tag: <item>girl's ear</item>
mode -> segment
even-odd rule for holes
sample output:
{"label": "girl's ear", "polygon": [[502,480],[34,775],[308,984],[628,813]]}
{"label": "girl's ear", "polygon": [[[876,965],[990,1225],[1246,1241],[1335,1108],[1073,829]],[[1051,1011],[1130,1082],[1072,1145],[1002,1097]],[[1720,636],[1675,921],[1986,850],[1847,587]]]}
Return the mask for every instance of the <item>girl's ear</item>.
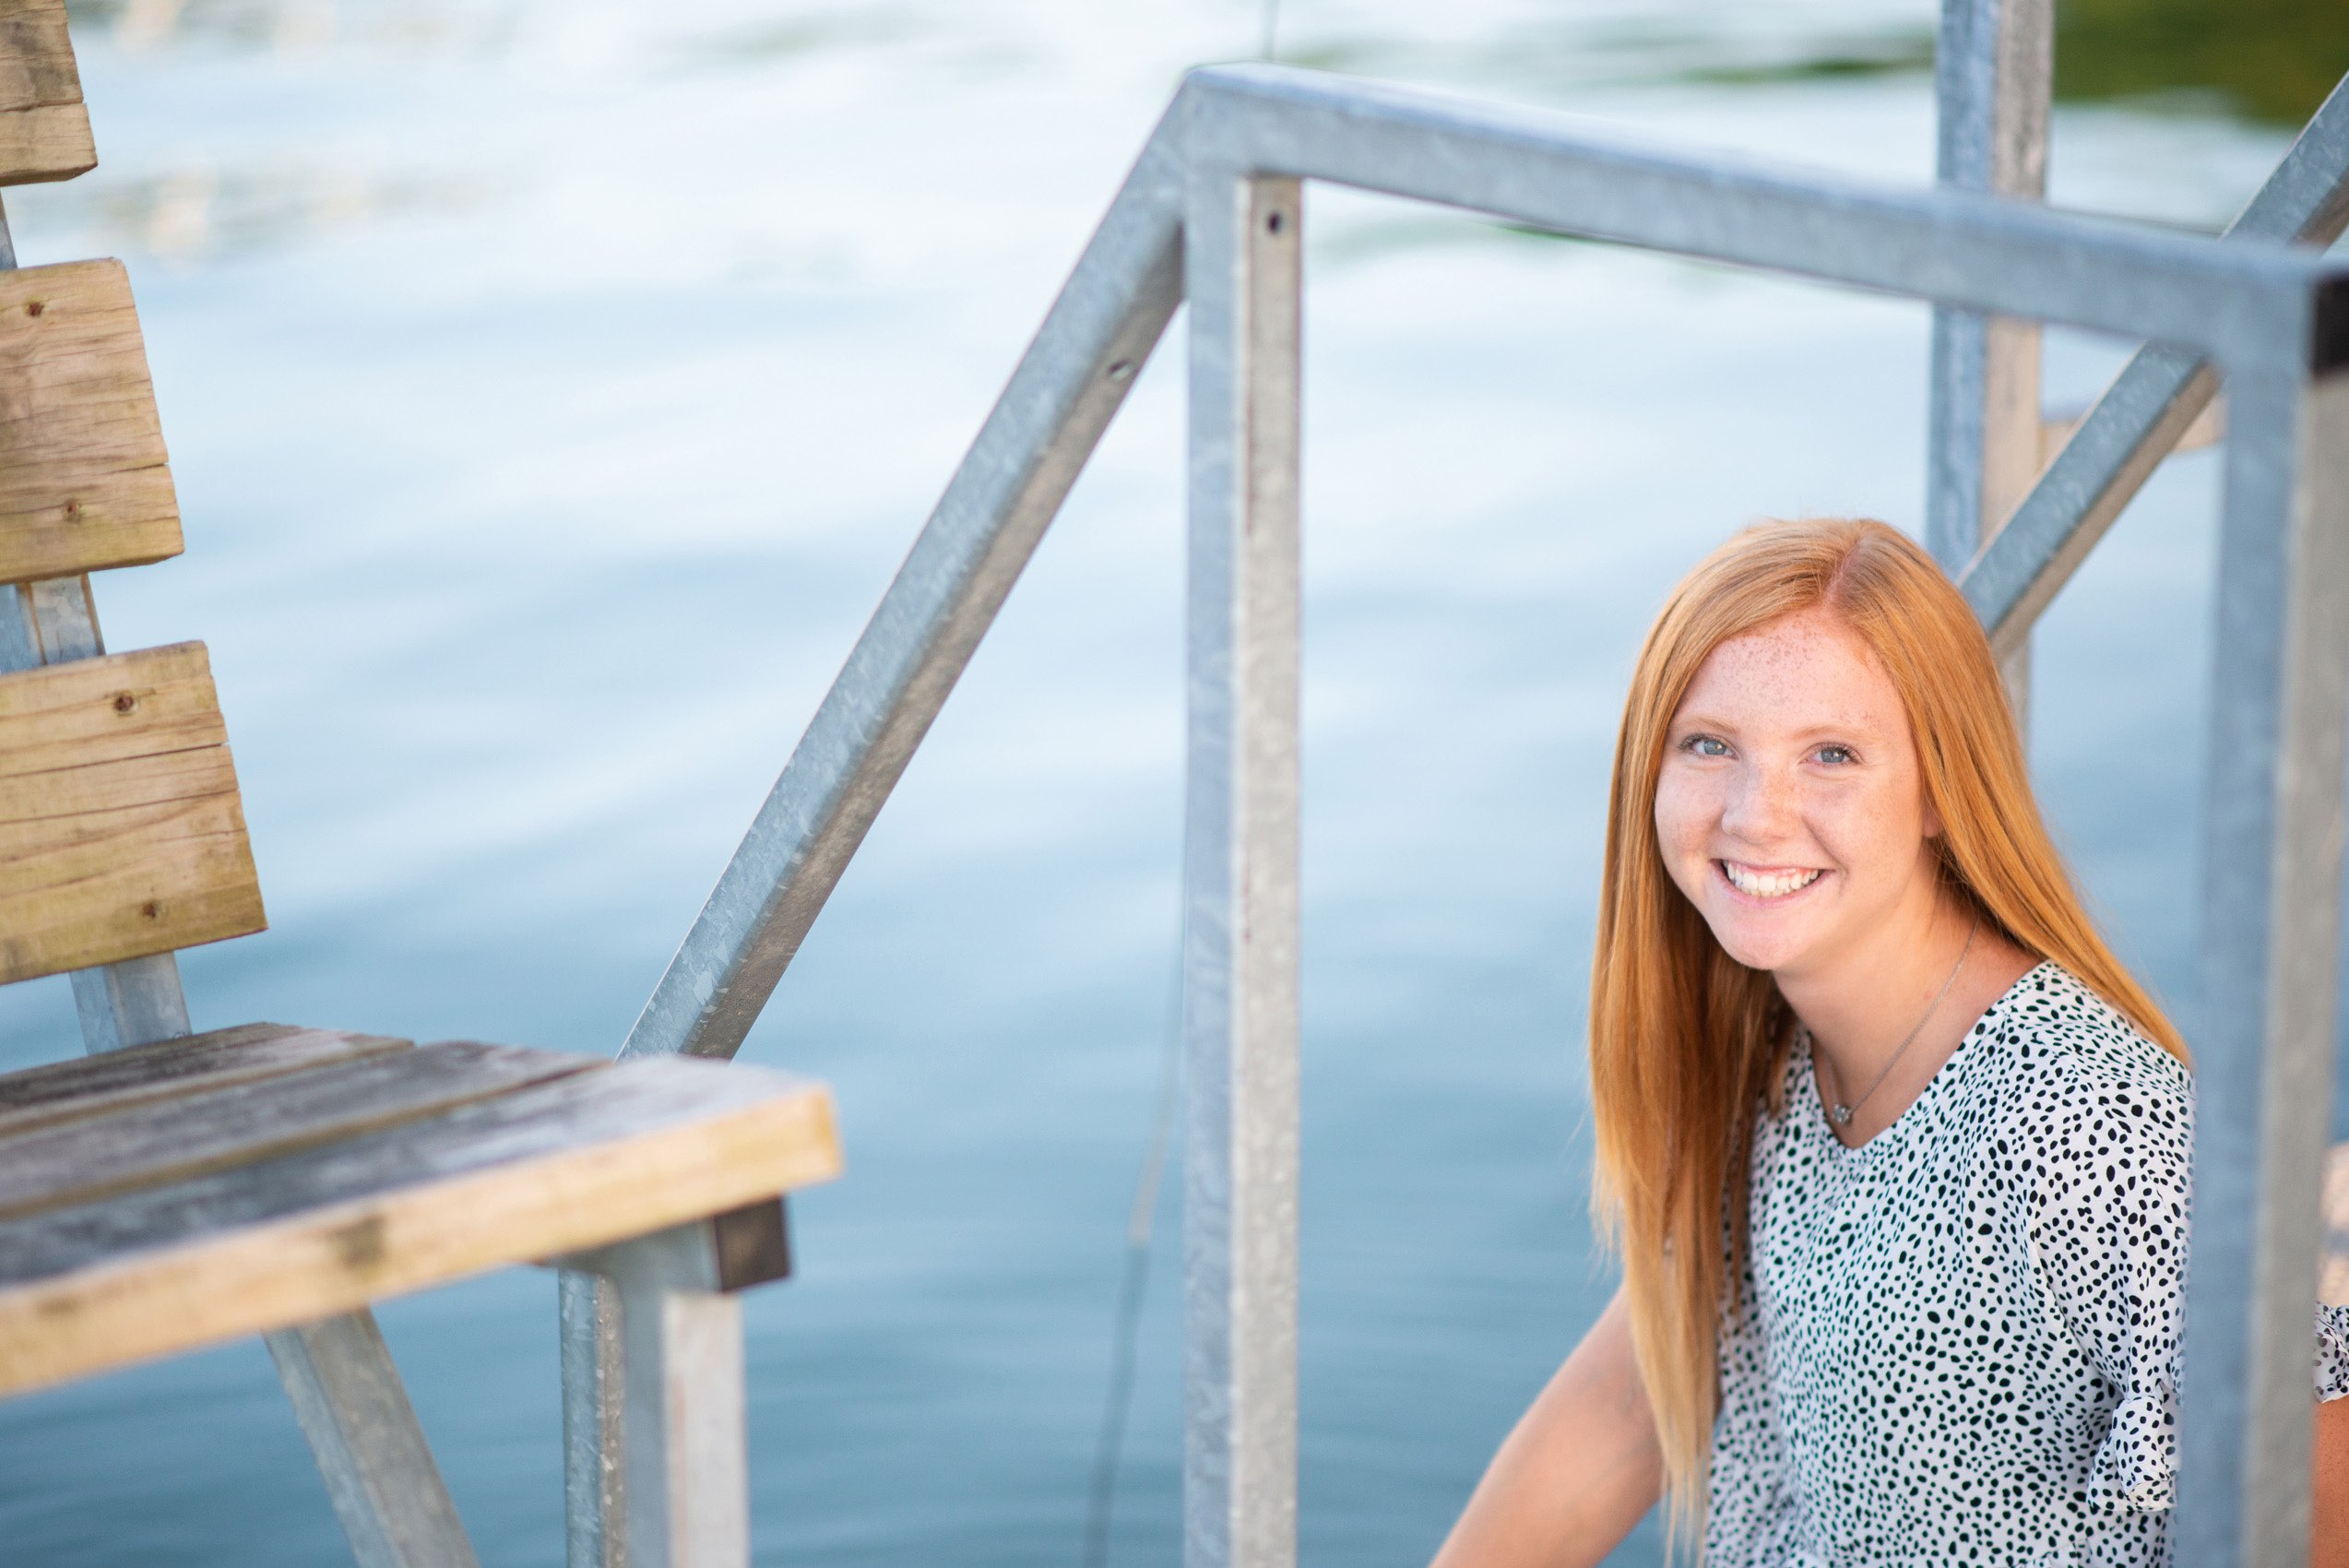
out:
{"label": "girl's ear", "polygon": [[1929,796],[1923,802],[1924,837],[1928,840],[1939,839],[1944,833],[1944,825]]}

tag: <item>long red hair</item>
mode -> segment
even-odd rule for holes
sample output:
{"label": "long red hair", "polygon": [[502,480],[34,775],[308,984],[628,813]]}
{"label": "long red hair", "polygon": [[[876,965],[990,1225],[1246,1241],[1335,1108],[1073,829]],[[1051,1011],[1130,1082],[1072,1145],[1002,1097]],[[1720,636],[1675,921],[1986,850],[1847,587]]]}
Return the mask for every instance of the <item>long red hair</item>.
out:
{"label": "long red hair", "polygon": [[1871,647],[1902,696],[1918,753],[1923,792],[1944,827],[1937,846],[1948,887],[2021,949],[2063,966],[2153,1041],[2186,1060],[2183,1039],[2097,933],[2041,820],[2012,714],[1987,638],[1960,594],[1926,552],[1892,527],[1865,518],[1762,523],[1737,535],[1701,563],[1673,591],[1646,638],[1631,683],[1615,756],[1592,979],[1589,1040],[1596,1152],[1594,1213],[1621,1257],[1636,1354],[1662,1448],[1671,1519],[1683,1527],[1698,1520],[1717,1400],[1716,1337],[1743,1269],[1749,1146],[1757,1110],[1775,1108],[1794,1023],[1770,976],[1730,959],[1668,875],[1656,845],[1655,802],[1669,724],[1698,669],[1718,645],[1797,612],[1824,605]]}

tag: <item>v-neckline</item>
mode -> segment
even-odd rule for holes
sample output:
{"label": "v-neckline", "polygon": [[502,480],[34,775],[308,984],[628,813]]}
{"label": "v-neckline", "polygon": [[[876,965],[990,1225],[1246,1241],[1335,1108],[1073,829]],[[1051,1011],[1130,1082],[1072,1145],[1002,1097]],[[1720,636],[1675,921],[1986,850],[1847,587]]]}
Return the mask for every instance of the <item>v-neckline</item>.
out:
{"label": "v-neckline", "polygon": [[1808,1028],[1798,1026],[1797,1031],[1803,1052],[1801,1077],[1809,1120],[1840,1157],[1859,1156],[1885,1145],[1910,1123],[1919,1120],[1918,1111],[1940,1093],[1944,1082],[1954,1078],[1952,1068],[1974,1053],[1975,1043],[1994,1032],[1997,1018],[2028,981],[2054,962],[2042,958],[1986,1007],[1949,1055],[1903,1111],[1885,1126],[1859,1144],[1846,1144],[1836,1134],[1818,1080],[1815,1047]]}

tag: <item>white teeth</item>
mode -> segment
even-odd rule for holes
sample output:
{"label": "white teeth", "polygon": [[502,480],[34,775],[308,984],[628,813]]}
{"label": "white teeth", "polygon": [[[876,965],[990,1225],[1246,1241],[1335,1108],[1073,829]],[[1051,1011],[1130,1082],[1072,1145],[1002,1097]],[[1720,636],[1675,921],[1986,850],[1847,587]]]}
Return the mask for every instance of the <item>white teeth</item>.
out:
{"label": "white teeth", "polygon": [[1729,881],[1740,891],[1751,897],[1773,898],[1785,896],[1808,886],[1823,873],[1817,869],[1761,872],[1749,869],[1735,862],[1724,861],[1720,862]]}

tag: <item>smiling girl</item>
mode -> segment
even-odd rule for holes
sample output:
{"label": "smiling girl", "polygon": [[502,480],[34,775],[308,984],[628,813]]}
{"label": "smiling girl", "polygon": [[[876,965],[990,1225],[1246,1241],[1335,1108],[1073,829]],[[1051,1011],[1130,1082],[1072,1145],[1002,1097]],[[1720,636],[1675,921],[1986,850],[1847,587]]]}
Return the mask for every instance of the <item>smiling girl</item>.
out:
{"label": "smiling girl", "polygon": [[[2042,824],[1991,649],[1960,594],[1917,545],[1880,522],[1823,519],[1752,528],[1703,561],[1670,597],[1640,655],[1618,741],[1593,978],[1590,1038],[1599,1218],[1624,1262],[1623,1287],[1501,1448],[1437,1559],[1437,1568],[1559,1568],[1597,1562],[1662,1495],[1679,1534],[1719,1568],[2168,1563],[2193,1098],[2184,1041],[2094,930]],[[2318,1407],[2318,1561],[2336,1560],[2349,1400]],[[2334,1318],[2319,1312],[2319,1397],[2349,1392],[2324,1345]]]}

